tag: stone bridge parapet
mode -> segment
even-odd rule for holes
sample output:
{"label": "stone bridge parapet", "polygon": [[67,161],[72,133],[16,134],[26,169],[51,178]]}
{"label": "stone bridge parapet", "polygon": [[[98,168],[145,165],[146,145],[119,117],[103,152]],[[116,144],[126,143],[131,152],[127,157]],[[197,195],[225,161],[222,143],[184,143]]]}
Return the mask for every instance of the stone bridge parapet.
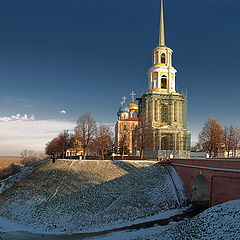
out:
{"label": "stone bridge parapet", "polygon": [[171,159],[171,163],[175,168],[180,176],[184,184],[189,195],[190,199],[193,203],[200,204],[204,203],[209,206],[213,206],[230,200],[240,199],[240,159]]}

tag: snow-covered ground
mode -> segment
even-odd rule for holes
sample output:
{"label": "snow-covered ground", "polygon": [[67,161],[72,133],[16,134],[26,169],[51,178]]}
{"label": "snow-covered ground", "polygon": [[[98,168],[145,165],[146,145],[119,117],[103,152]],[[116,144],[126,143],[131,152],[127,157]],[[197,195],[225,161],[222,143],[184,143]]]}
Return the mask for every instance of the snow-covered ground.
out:
{"label": "snow-covered ground", "polygon": [[106,236],[100,239],[104,240],[111,239],[120,240],[122,239],[149,240],[190,240],[240,240],[240,200],[233,200],[216,206],[208,209],[196,216],[179,224],[174,225],[166,230],[161,227],[157,227],[145,230],[138,231],[130,233],[124,232],[116,234],[116,236],[112,235]]}
{"label": "snow-covered ground", "polygon": [[174,169],[161,166],[157,162],[139,161],[70,161],[58,160],[55,164],[48,162],[27,177],[8,189],[0,195],[0,232],[23,230],[34,232],[63,232],[67,233],[97,231],[121,227],[164,212],[170,209],[181,208],[185,202],[187,197],[184,191],[180,180]]}
{"label": "snow-covered ground", "polygon": [[[95,236],[83,236],[78,234],[74,235],[33,235],[25,232],[15,233],[13,232],[0,234],[3,240],[21,239],[30,240],[34,239],[61,240],[76,240],[80,239],[99,240],[171,240],[240,240],[240,200],[235,200],[210,208],[191,219],[183,220],[180,222],[171,222],[165,226],[161,226],[157,225],[149,228],[143,228],[136,230],[132,229],[128,230],[106,233],[103,235],[95,234]],[[165,218],[171,216],[171,213],[180,211],[178,210],[169,210],[168,213],[159,214],[144,220],[151,220],[157,218]]]}

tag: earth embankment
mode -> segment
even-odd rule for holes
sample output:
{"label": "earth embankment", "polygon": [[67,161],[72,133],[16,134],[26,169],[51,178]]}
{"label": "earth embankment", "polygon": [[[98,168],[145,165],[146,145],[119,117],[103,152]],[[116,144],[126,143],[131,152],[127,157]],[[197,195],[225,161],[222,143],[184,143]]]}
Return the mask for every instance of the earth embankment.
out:
{"label": "earth embankment", "polygon": [[27,177],[0,195],[0,215],[4,218],[26,227],[26,230],[42,232],[58,232],[67,233],[87,231],[93,231],[106,228],[121,226],[137,219],[141,219],[171,209],[179,207],[185,202],[186,196],[178,178],[173,168],[166,168],[158,163],[153,161],[95,161],[57,160],[54,164],[49,161]]}

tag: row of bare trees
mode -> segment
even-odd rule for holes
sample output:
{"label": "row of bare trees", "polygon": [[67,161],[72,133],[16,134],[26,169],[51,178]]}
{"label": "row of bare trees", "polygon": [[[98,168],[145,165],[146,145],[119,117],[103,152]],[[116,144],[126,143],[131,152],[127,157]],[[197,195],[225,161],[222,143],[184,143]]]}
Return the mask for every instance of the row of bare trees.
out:
{"label": "row of bare trees", "polygon": [[203,128],[201,132],[199,134],[198,139],[199,141],[197,145],[203,150],[207,152],[208,152],[211,157],[215,154],[219,152],[219,150],[224,150],[227,152],[227,156],[230,157],[230,153],[232,153],[232,156],[236,156],[237,152],[237,148],[238,150],[240,146],[240,129],[237,127],[232,125],[228,126],[227,126],[223,129],[221,125],[219,123],[215,118],[209,118],[207,122],[205,123]]}
{"label": "row of bare trees", "polygon": [[108,125],[101,124],[97,125],[95,121],[89,112],[80,116],[77,122],[75,127],[71,133],[67,130],[65,130],[56,137],[51,140],[46,146],[46,153],[50,155],[54,155],[56,157],[66,158],[67,150],[71,149],[74,152],[82,151],[85,160],[87,155],[90,152],[94,152],[100,155],[104,160],[104,157],[108,152],[112,150],[113,146],[113,135],[111,130]]}
{"label": "row of bare trees", "polygon": [[21,164],[23,164],[25,166],[31,166],[46,158],[46,155],[44,153],[38,152],[32,150],[26,149],[24,149],[20,154],[21,158],[22,156]]}
{"label": "row of bare trees", "polygon": [[58,135],[58,136],[53,138],[51,141],[46,144],[46,148],[45,150],[47,155],[52,155],[58,158],[64,158],[66,157],[66,153],[68,149],[74,146],[74,134],[68,132],[70,131],[67,130],[65,130],[59,134]]}

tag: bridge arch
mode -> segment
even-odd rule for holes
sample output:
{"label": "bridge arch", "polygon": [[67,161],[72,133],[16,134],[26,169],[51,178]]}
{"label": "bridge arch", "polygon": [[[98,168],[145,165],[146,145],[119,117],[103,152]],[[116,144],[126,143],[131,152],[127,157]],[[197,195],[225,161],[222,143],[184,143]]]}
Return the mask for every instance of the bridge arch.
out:
{"label": "bridge arch", "polygon": [[192,182],[192,194],[191,201],[193,205],[205,206],[209,206],[210,194],[210,189],[209,184],[205,176],[201,174],[195,177]]}

